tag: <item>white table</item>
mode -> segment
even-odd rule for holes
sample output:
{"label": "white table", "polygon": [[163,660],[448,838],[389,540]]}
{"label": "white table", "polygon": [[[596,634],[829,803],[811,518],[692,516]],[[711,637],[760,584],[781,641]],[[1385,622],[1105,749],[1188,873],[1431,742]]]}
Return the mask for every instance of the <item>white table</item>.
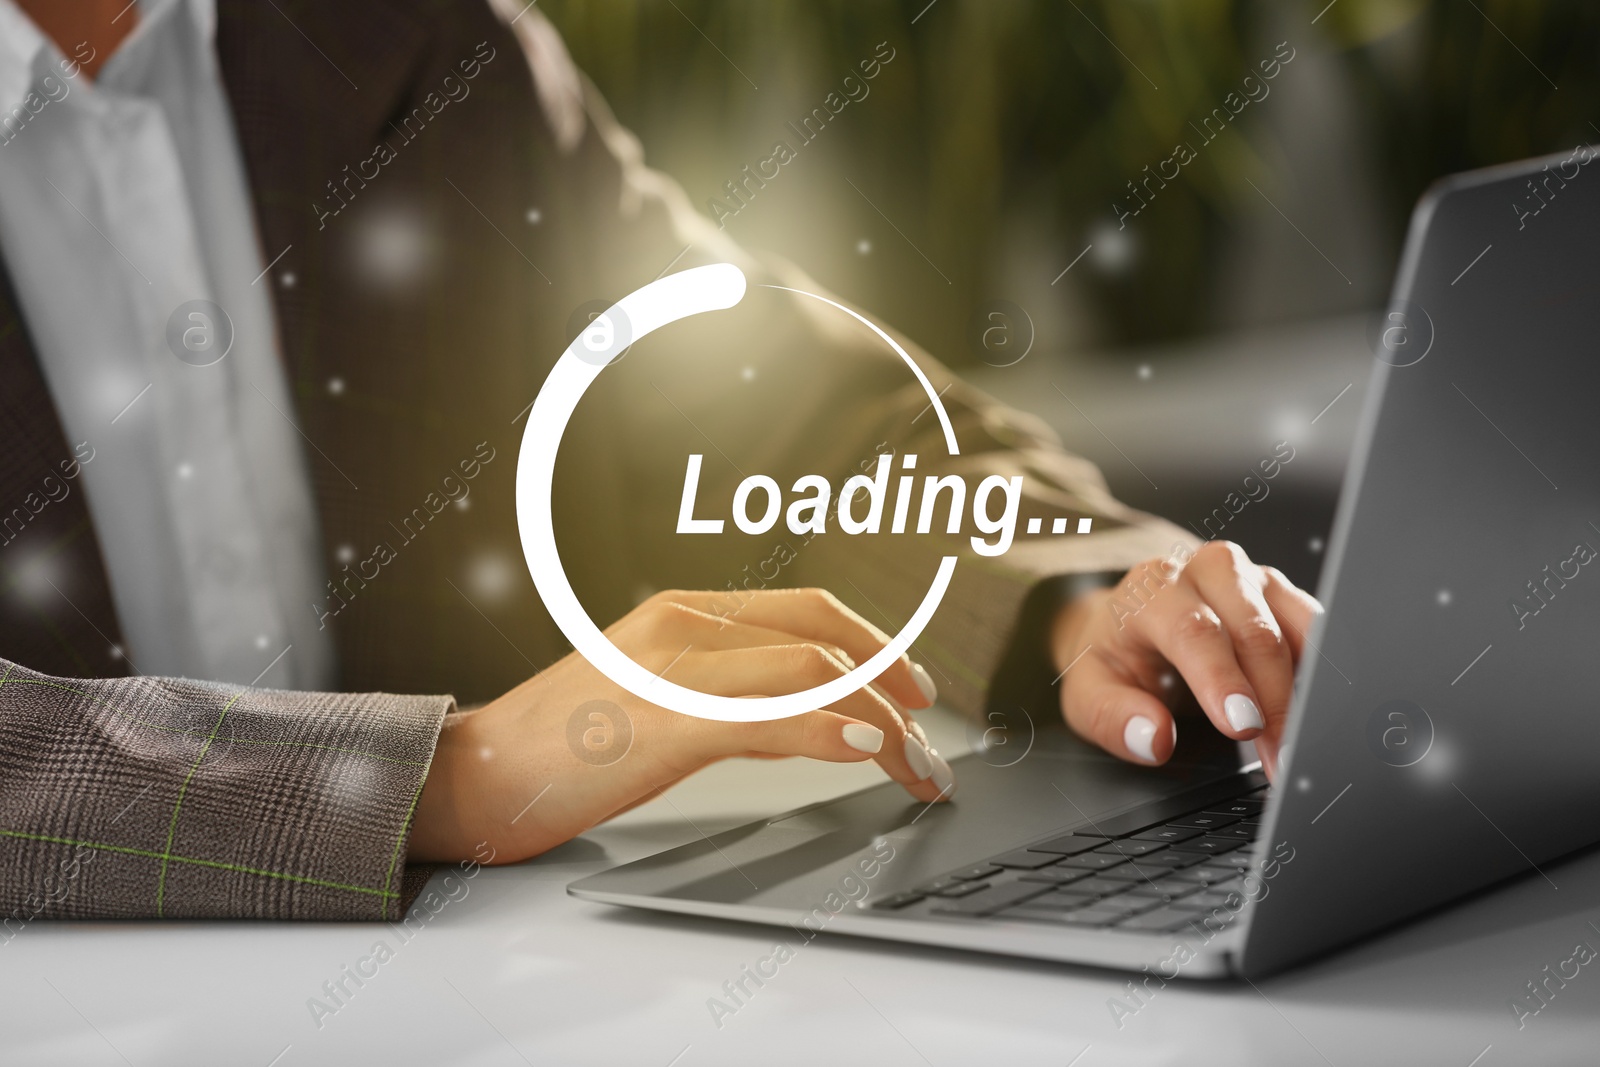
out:
{"label": "white table", "polygon": [[[480,872],[407,943],[382,924],[33,923],[0,950],[0,1062],[7,1064],[138,1065],[399,1064],[548,1065],[945,1065],[1266,1064],[1436,1064],[1448,1067],[1595,1062],[1600,1034],[1600,960],[1588,965],[1519,1031],[1507,1002],[1528,979],[1569,957],[1577,940],[1599,949],[1600,852],[1546,869],[1559,891],[1536,875],[1355,949],[1262,983],[1168,984],[1118,1030],[1107,1004],[1127,980],[1116,973],[826,936],[808,944],[718,1029],[706,1004],[743,967],[770,953],[782,930],[614,909],[569,898],[564,886],[580,876],[747,821],[877,782],[875,767],[732,761],[690,779],[669,794],[533,862]],[[383,938],[395,955],[318,1028],[306,1003]],[[964,730],[954,718],[937,711],[923,717],[942,752],[965,751]]]}

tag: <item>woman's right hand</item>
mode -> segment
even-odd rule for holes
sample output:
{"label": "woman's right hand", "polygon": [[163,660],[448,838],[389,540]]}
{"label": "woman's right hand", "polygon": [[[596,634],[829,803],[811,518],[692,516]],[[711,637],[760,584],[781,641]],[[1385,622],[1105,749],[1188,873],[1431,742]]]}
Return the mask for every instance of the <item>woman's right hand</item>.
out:
{"label": "woman's right hand", "polygon": [[[906,709],[931,706],[936,690],[924,669],[903,656],[873,683],[829,707],[767,722],[738,723],[696,718],[664,709],[622,689],[575,652],[484,707],[448,716],[416,812],[408,855],[413,862],[454,861],[477,855],[482,842],[492,846],[496,862],[513,862],[546,851],[713,761],[735,755],[802,756],[842,763],[874,759],[919,802],[946,799],[955,791],[950,767],[933,749]],[[687,688],[729,697],[777,696],[809,689],[839,677],[883,648],[889,638],[822,589],[794,589],[727,594],[673,591],[656,594],[605,631],[615,645],[644,668]],[[607,704],[579,712],[598,700]]]}

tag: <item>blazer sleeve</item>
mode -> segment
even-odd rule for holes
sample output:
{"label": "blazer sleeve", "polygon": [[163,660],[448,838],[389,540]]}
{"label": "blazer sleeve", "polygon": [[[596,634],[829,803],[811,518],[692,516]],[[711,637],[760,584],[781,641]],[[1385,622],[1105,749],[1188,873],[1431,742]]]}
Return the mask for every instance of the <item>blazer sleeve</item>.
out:
{"label": "blazer sleeve", "polygon": [[[947,702],[973,715],[981,711],[1001,662],[1044,672],[1043,624],[1051,607],[1087,584],[1106,584],[1137,563],[1197,544],[1191,532],[1118,503],[1093,464],[1065,452],[1049,426],[968,386],[909,338],[889,331],[926,375],[949,417],[948,437],[926,391],[890,346],[846,314],[796,290],[837,299],[795,267],[772,255],[754,256],[693,207],[682,186],[646,166],[640,141],[616,120],[598,91],[575,69],[550,24],[535,10],[513,23],[539,90],[555,188],[567,191],[554,214],[567,277],[583,277],[590,290],[565,294],[568,305],[619,297],[665,273],[708,262],[734,262],[746,273],[750,287],[737,309],[676,324],[650,340],[651,373],[602,382],[584,401],[596,423],[586,454],[613,453],[619,484],[606,489],[607,498],[627,502],[636,596],[651,584],[727,591],[735,605],[743,589],[822,585],[888,633],[898,631],[915,611],[944,555],[959,558],[950,587],[912,653],[926,663]],[[927,535],[839,535],[793,537],[782,522],[764,539],[673,537],[688,452],[704,454],[698,506],[702,515],[727,517],[734,489],[745,474],[766,473],[786,488],[800,474],[823,474],[837,487],[847,475],[868,472],[878,453],[918,455],[916,475],[962,473],[970,490],[989,474],[1025,477],[1016,544],[1000,556],[980,556],[972,547],[971,501],[959,532]],[[622,570],[610,555],[572,553],[567,570],[581,586],[587,564],[596,587]],[[750,187],[750,212],[770,210],[779,190]],[[821,179],[785,171],[773,183]],[[1026,534],[1028,518],[1040,518],[1040,534]]]}
{"label": "blazer sleeve", "polygon": [[361,920],[398,919],[426,880],[429,868],[407,869],[404,861],[410,824],[444,716],[454,706],[451,697],[286,692],[168,678],[67,679],[43,675],[0,659],[0,940],[8,940],[36,918],[223,918]]}

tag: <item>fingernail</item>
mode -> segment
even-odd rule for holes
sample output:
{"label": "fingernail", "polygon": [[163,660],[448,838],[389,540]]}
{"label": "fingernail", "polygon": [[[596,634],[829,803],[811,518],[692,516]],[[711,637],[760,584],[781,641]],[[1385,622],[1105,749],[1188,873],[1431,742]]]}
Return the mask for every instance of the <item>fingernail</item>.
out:
{"label": "fingernail", "polygon": [[905,741],[904,750],[905,758],[917,780],[927,779],[932,772],[933,766],[932,760],[925,746],[915,736],[908,736]]}
{"label": "fingernail", "polygon": [[870,754],[876,754],[881,750],[885,735],[879,728],[863,723],[848,723],[843,728],[842,735],[845,743],[852,748]]}
{"label": "fingernail", "polygon": [[1153,750],[1153,741],[1156,731],[1156,724],[1148,718],[1136,715],[1127,722],[1124,733],[1125,747],[1135,755],[1144,760],[1152,763],[1156,762]]}
{"label": "fingernail", "polygon": [[956,789],[956,784],[952,769],[942,757],[935,753],[931,755],[932,763],[931,781],[940,789],[942,799],[948,799],[953,796]]}
{"label": "fingernail", "polygon": [[912,661],[911,666],[912,676],[923,696],[930,705],[937,700],[937,688],[933,680],[925,668],[919,664]]}
{"label": "fingernail", "polygon": [[1236,693],[1227,697],[1224,702],[1225,715],[1231,727],[1237,731],[1260,729],[1264,724],[1264,719],[1256,703],[1248,696]]}

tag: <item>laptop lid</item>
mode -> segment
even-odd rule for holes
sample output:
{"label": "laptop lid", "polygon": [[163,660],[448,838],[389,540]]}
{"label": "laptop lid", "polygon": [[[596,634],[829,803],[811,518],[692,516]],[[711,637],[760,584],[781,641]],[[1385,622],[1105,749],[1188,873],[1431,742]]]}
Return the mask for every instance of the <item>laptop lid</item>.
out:
{"label": "laptop lid", "polygon": [[1600,837],[1600,399],[1600,165],[1587,145],[1572,152],[1445,179],[1426,194],[1415,211],[1389,311],[1382,324],[1373,379],[1317,593],[1328,610],[1310,635],[1286,741],[1289,754],[1264,831],[1259,901],[1249,914],[1238,967],[1246,976],[1265,974],[1511,876],[1550,877],[1545,864]]}

